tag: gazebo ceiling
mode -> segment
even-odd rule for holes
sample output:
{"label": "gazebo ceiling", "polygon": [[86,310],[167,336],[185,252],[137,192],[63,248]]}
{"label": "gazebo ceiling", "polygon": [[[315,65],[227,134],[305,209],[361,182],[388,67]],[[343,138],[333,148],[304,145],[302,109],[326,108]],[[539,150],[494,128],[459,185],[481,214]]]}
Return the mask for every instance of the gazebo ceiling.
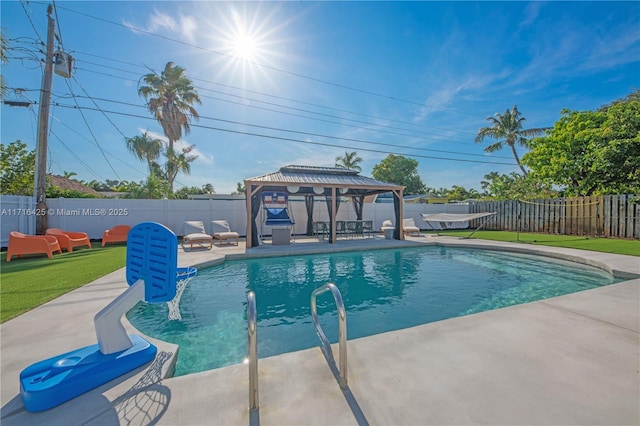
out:
{"label": "gazebo ceiling", "polygon": [[244,180],[247,188],[251,185],[261,186],[263,190],[285,190],[289,193],[303,195],[313,193],[320,195],[324,194],[324,190],[320,192],[320,188],[328,189],[333,188],[345,188],[349,191],[340,191],[341,195],[367,195],[393,191],[404,190],[403,186],[377,180],[360,175],[357,171],[341,168],[290,165],[282,167],[276,172]]}

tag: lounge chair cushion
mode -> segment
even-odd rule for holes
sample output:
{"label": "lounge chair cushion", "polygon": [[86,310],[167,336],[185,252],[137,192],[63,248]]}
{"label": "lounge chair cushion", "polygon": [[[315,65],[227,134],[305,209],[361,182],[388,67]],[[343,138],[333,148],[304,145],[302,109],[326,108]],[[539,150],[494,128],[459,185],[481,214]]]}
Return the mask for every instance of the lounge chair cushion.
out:
{"label": "lounge chair cushion", "polygon": [[207,234],[204,225],[202,221],[186,221],[183,226],[184,230],[183,243],[183,248],[186,243],[190,243],[190,248],[193,248],[193,244],[209,244],[209,248],[211,248],[213,243],[213,239],[211,235]]}
{"label": "lounge chair cushion", "polygon": [[410,234],[415,234],[420,235],[420,229],[417,227],[413,218],[405,218],[407,219],[403,219],[403,226],[405,235]]}
{"label": "lounge chair cushion", "polygon": [[239,239],[239,235],[237,232],[231,231],[230,227],[227,221],[223,220],[215,220],[211,222],[212,226],[212,235],[214,239],[219,240],[221,245],[224,242],[231,244],[231,240],[235,240],[237,246]]}

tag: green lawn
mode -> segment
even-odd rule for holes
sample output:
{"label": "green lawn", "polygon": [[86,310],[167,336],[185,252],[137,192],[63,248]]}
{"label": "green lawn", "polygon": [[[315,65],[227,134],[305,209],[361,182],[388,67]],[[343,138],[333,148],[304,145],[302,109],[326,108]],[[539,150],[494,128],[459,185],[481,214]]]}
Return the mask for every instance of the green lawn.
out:
{"label": "green lawn", "polygon": [[[59,296],[125,266],[126,256],[126,245],[116,245],[103,248],[98,246],[91,249],[79,248],[70,253],[56,254],[52,260],[45,256],[14,258],[10,263],[6,263],[6,251],[0,255],[0,323],[15,317]],[[552,235],[493,231],[478,231],[472,238],[572,248],[628,255],[640,256],[640,240],[623,240]],[[468,236],[471,231],[442,231],[441,235]]]}
{"label": "green lawn", "polygon": [[126,245],[117,245],[100,247],[98,243],[94,243],[94,248],[76,248],[72,253],[55,254],[52,260],[44,256],[26,256],[22,258],[13,257],[10,263],[6,263],[6,252],[2,252],[0,259],[0,323],[6,321],[92,281],[125,266],[126,258]]}
{"label": "green lawn", "polygon": [[[640,240],[628,240],[572,236],[562,235],[525,233],[520,233],[504,231],[478,231],[470,238],[509,242],[516,242],[528,244],[552,246],[579,249],[636,256],[640,256]],[[449,231],[439,231],[440,235],[466,237],[472,232],[468,230],[458,231]]]}

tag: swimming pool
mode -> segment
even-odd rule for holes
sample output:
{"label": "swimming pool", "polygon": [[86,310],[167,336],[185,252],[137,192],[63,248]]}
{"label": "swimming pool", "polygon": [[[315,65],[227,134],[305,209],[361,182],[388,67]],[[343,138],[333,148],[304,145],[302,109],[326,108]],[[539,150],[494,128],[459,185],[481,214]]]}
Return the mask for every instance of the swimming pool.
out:
{"label": "swimming pool", "polygon": [[[175,375],[188,374],[242,362],[247,352],[246,317],[246,294],[252,290],[256,295],[258,318],[258,353],[260,358],[304,349],[320,345],[311,318],[309,303],[312,290],[328,282],[334,282],[341,291],[347,312],[348,338],[352,339],[455,317],[580,291],[621,281],[602,270],[573,263],[528,255],[485,250],[429,246],[431,247],[392,249],[228,261],[219,266],[204,269],[187,285],[180,303],[182,321],[169,321],[167,305],[139,304],[126,315],[132,325],[148,336],[181,345]],[[326,293],[318,298],[318,311],[321,323],[331,343],[337,341],[337,315],[332,297]]]}

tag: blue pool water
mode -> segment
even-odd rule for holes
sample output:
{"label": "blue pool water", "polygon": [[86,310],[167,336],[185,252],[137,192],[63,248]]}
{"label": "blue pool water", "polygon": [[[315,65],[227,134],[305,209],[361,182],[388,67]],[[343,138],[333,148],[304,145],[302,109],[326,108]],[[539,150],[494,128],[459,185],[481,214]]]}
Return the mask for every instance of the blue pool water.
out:
{"label": "blue pool water", "polygon": [[[431,247],[380,250],[230,261],[218,266],[201,270],[185,289],[180,303],[181,321],[169,321],[167,305],[139,303],[128,315],[130,322],[141,332],[149,336],[180,345],[176,375],[188,374],[242,362],[247,352],[246,315],[246,294],[252,290],[256,295],[258,318],[258,353],[260,358],[304,349],[320,345],[310,316],[310,297],[313,290],[327,282],[334,282],[341,291],[347,312],[348,338],[352,339],[436,321],[594,288],[620,281],[601,270],[572,263],[519,254],[483,250]],[[331,342],[337,342],[337,323],[334,300],[329,293],[318,297],[318,311],[321,323]]]}

